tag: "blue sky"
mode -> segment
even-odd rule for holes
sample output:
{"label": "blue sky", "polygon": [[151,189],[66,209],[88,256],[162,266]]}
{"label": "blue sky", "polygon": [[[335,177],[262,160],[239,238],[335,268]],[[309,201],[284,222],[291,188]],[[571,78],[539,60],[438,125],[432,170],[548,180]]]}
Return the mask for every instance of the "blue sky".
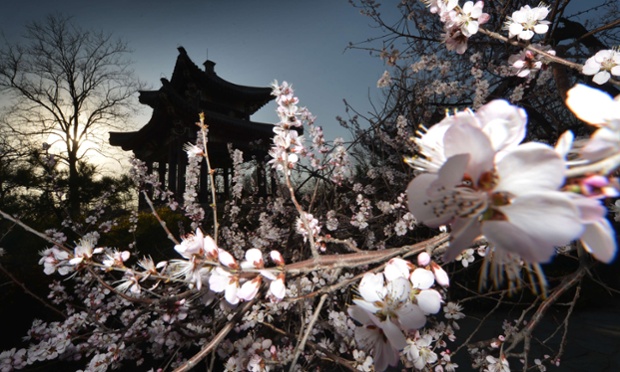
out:
{"label": "blue sky", "polygon": [[[317,124],[323,126],[328,139],[349,134],[337,125],[335,115],[345,115],[343,98],[362,112],[370,111],[368,96],[379,98],[382,94],[376,87],[376,82],[385,69],[381,61],[360,50],[345,50],[349,42],[357,42],[376,35],[378,31],[370,27],[370,20],[345,0],[286,1],[282,0],[267,1],[181,0],[175,1],[115,0],[97,1],[75,0],[52,1],[46,0],[24,0],[11,11],[0,13],[0,28],[10,40],[23,32],[24,25],[34,20],[42,20],[49,13],[60,13],[73,16],[75,22],[83,27],[104,30],[124,39],[134,51],[131,57],[138,76],[154,89],[159,89],[161,77],[170,78],[178,52],[176,47],[183,46],[196,64],[200,66],[208,58],[216,62],[215,70],[219,76],[238,84],[256,86],[267,86],[275,79],[292,83],[303,105],[318,117]],[[275,104],[271,103],[252,117],[255,121],[276,122]],[[128,130],[140,128],[150,116],[150,110],[145,107],[142,116],[128,126]]]}

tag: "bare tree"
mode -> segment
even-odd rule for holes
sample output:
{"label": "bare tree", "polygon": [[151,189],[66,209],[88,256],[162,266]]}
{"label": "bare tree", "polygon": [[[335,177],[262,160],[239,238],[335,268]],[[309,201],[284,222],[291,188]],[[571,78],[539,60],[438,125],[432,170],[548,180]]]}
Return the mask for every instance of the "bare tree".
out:
{"label": "bare tree", "polygon": [[131,98],[141,85],[131,68],[131,61],[126,57],[130,51],[125,42],[101,31],[82,30],[68,16],[50,15],[43,21],[29,24],[21,41],[17,43],[6,43],[0,51],[0,91],[12,104],[6,113],[3,124],[17,141],[39,141],[38,146],[45,141],[61,151],[57,156],[68,167],[67,198],[70,214],[74,216],[78,215],[81,204],[79,192],[79,164],[93,148],[85,145],[87,140],[92,142],[102,138],[103,130],[116,127],[130,116],[133,107]]}

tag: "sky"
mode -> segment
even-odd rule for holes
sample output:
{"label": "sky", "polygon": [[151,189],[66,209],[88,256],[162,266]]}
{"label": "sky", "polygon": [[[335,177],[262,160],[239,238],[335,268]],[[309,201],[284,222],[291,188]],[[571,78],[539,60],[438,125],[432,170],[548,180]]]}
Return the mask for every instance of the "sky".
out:
{"label": "sky", "polygon": [[[15,4],[10,12],[0,12],[0,29],[8,39],[14,39],[22,33],[26,24],[56,13],[72,16],[75,23],[86,29],[103,30],[125,40],[133,51],[131,56],[137,76],[155,91],[161,87],[160,78],[170,78],[178,53],[177,48],[182,45],[199,68],[207,58],[216,62],[215,71],[221,77],[239,85],[268,86],[274,80],[291,82],[300,100],[300,105],[305,106],[317,117],[317,124],[323,127],[328,140],[339,136],[347,138],[348,132],[339,127],[335,119],[337,115],[346,116],[343,98],[363,113],[370,110],[369,97],[379,98],[382,94],[375,84],[385,69],[383,62],[362,50],[345,50],[349,42],[358,42],[378,34],[378,30],[370,27],[371,21],[345,0],[237,0],[233,1],[217,0],[112,0],[98,1],[76,0],[51,1],[47,0],[25,0]],[[271,102],[253,116],[251,120],[276,123],[275,103]],[[150,119],[151,109],[145,106],[142,114],[131,123],[127,123],[127,130],[137,130]]]}

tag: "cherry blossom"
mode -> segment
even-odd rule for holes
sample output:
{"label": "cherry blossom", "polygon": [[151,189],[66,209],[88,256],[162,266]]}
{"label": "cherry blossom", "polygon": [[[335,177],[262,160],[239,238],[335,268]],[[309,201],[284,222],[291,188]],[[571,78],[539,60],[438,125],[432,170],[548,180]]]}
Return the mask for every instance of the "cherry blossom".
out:
{"label": "cherry blossom", "polygon": [[63,250],[53,247],[47,249],[39,254],[43,257],[39,260],[39,264],[42,264],[44,268],[44,272],[46,275],[50,275],[57,271],[61,275],[66,275],[74,269],[68,262],[70,258],[70,254]]}
{"label": "cherry blossom", "polygon": [[76,265],[80,264],[85,260],[90,260],[94,254],[97,254],[103,252],[103,247],[95,248],[96,242],[96,238],[89,236],[81,239],[74,249],[74,253],[73,258],[69,259],[69,264]]}
{"label": "cherry blossom", "polygon": [[302,118],[307,118],[308,114],[304,109],[300,109],[297,105],[299,101],[294,95],[294,91],[291,85],[286,82],[279,84],[276,80],[272,84],[272,95],[276,96],[276,102],[278,106],[276,110],[281,121],[273,128],[275,135],[273,139],[273,145],[269,151],[269,155],[273,158],[269,162],[275,168],[279,170],[284,170],[285,166],[289,171],[299,160],[299,155],[305,151],[303,143],[304,138],[294,129],[303,126]]}
{"label": "cherry blossom", "polygon": [[269,286],[269,293],[274,296],[275,300],[281,300],[284,298],[286,290],[285,283],[285,276],[284,274],[280,274],[275,280],[271,281],[270,285]]}
{"label": "cherry blossom", "polygon": [[466,52],[468,44],[468,37],[463,34],[462,30],[458,27],[453,27],[449,28],[446,28],[445,33],[441,35],[446,45],[447,50],[454,51],[458,54],[463,54]]}
{"label": "cherry blossom", "polygon": [[174,249],[186,259],[190,259],[194,256],[207,257],[212,260],[216,260],[219,252],[216,244],[212,237],[204,235],[200,229],[198,228],[195,233],[186,235],[179,244],[175,245]]}
{"label": "cherry blossom", "polygon": [[528,4],[513,13],[506,25],[509,32],[509,38],[515,37],[515,36],[522,40],[530,40],[536,34],[543,34],[548,31],[550,22],[544,20],[549,12],[549,8],[542,4],[532,9]]}
{"label": "cherry blossom", "polygon": [[257,295],[261,285],[262,281],[261,276],[257,275],[254,279],[247,281],[241,285],[237,293],[237,296],[239,300],[249,301],[253,299]]}
{"label": "cherry blossom", "polygon": [[122,251],[114,250],[111,254],[106,252],[106,258],[102,260],[102,264],[108,268],[117,267],[124,267],[124,262],[128,260],[130,256],[130,251]]}
{"label": "cherry blossom", "polygon": [[382,75],[377,82],[377,88],[383,88],[388,87],[391,83],[392,82],[390,73],[386,69]]}
{"label": "cherry blossom", "polygon": [[279,251],[273,250],[269,253],[270,259],[278,266],[284,266],[285,264],[284,259],[282,255]]}
{"label": "cherry blossom", "polygon": [[413,341],[407,340],[408,344],[406,348],[406,354],[408,358],[413,362],[414,366],[417,370],[423,370],[427,364],[435,363],[438,359],[438,357],[436,353],[432,351],[432,336],[429,334],[424,334],[426,335],[419,336]]}
{"label": "cherry blossom", "polygon": [[458,0],[424,0],[428,7],[431,13],[438,13],[441,15],[449,12],[458,6]]}
{"label": "cherry blossom", "polygon": [[220,267],[217,267],[212,273],[209,279],[209,289],[217,293],[225,292],[225,297],[226,301],[230,304],[235,305],[239,303],[239,298],[237,294],[239,290],[239,277]]}
{"label": "cherry blossom", "polygon": [[410,302],[409,298],[411,291],[411,284],[407,279],[400,277],[385,284],[383,274],[377,274],[367,273],[363,278],[359,286],[359,291],[362,299],[354,299],[354,303],[364,310],[374,314],[381,319],[391,321],[396,323],[405,330],[412,330],[421,328],[426,323],[426,317],[422,309],[417,305]]}
{"label": "cherry blossom", "polygon": [[617,50],[601,50],[594,55],[594,56],[587,59],[582,69],[582,73],[586,75],[593,75],[592,81],[600,85],[604,84],[609,80],[612,75],[616,77],[620,77],[620,52]]}
{"label": "cherry blossom", "polygon": [[460,261],[463,266],[464,267],[468,267],[470,263],[474,261],[475,260],[474,253],[474,249],[470,248],[463,250],[456,258],[457,261]]}
{"label": "cherry blossom", "polygon": [[399,355],[399,350],[401,350],[408,344],[399,327],[390,321],[382,321],[376,316],[368,312],[361,307],[355,305],[349,307],[347,311],[350,317],[362,324],[355,329],[355,340],[361,347],[367,350],[373,350],[373,358],[376,371],[383,371],[389,366],[396,366],[400,360]]}
{"label": "cherry blossom", "polygon": [[489,355],[490,356],[486,356],[486,360],[487,364],[483,371],[486,372],[510,372],[510,369],[508,361],[503,355],[499,358],[495,358]]}
{"label": "cherry blossom", "polygon": [[524,259],[531,263],[546,262],[555,254],[555,246],[566,244],[580,235],[583,230],[577,209],[569,197],[557,190],[564,183],[564,161],[553,149],[543,144],[531,143],[520,145],[496,161],[496,149],[482,129],[468,122],[460,122],[449,127],[444,136],[445,155],[448,159],[438,172],[419,175],[412,181],[407,189],[410,209],[416,218],[430,227],[438,227],[447,223],[452,225],[451,243],[443,259],[452,260],[464,249],[468,248],[474,240],[483,235],[498,249],[519,254]]}
{"label": "cherry blossom", "polygon": [[490,16],[482,11],[484,5],[483,1],[478,1],[475,3],[472,1],[467,1],[461,8],[459,12],[454,17],[456,25],[459,25],[461,31],[464,36],[470,37],[478,32],[479,25],[488,22]]}
{"label": "cherry blossom", "polygon": [[614,99],[606,93],[599,90],[581,84],[577,84],[567,92],[566,104],[571,111],[580,119],[599,128],[592,135],[586,144],[580,151],[580,155],[584,158],[593,161],[600,160],[608,156],[616,154],[620,151],[620,95]]}
{"label": "cherry blossom", "polygon": [[[547,61],[544,56],[526,49],[519,53],[512,55],[508,58],[508,64],[510,65],[513,72],[516,76],[524,78],[531,78],[537,72],[546,66]],[[548,46],[545,46],[538,44],[533,45],[538,49],[546,52],[552,55],[555,55],[555,51]]]}
{"label": "cherry blossom", "polygon": [[448,302],[443,308],[443,310],[447,319],[451,319],[458,320],[464,318],[465,316],[461,311],[463,310],[462,306],[454,302]]}

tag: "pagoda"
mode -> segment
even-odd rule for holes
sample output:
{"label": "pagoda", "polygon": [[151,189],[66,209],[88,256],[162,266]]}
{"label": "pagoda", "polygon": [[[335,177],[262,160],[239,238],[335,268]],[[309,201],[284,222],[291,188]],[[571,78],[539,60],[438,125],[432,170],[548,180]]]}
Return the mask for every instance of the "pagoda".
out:
{"label": "pagoda", "polygon": [[[156,170],[160,182],[179,197],[184,194],[187,155],[183,148],[186,143],[195,143],[199,127],[195,124],[199,119],[199,114],[203,111],[208,129],[208,148],[211,167],[215,170],[216,192],[218,199],[227,199],[230,195],[230,181],[232,173],[232,162],[229,147],[243,151],[245,161],[256,159],[255,176],[259,194],[267,194],[267,173],[265,169],[265,162],[272,140],[274,124],[252,122],[249,117],[275,97],[271,96],[271,88],[243,86],[226,81],[215,73],[214,62],[207,60],[202,70],[192,62],[184,48],[178,47],[179,53],[171,79],[161,78],[162,87],[156,91],[139,91],[139,102],[153,108],[151,119],[140,130],[132,132],[110,132],[110,144],[131,152],[149,167],[149,171]],[[203,161],[199,183],[198,199],[202,202],[209,202],[210,194],[206,165]]]}

